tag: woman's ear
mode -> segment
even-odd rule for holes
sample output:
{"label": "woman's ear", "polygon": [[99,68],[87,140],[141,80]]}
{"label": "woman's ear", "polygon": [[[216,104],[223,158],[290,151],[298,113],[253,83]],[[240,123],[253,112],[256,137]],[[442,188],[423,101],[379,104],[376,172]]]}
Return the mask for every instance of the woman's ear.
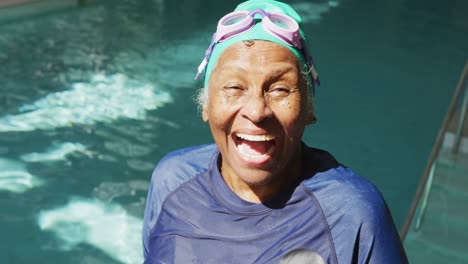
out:
{"label": "woman's ear", "polygon": [[202,110],[202,118],[204,122],[208,122],[209,121],[209,117],[207,108],[206,101],[203,105]]}
{"label": "woman's ear", "polygon": [[199,111],[201,107],[202,119],[204,122],[208,122],[209,118],[208,112],[207,110],[208,92],[208,88],[206,87],[204,87],[200,89],[197,95],[197,102],[199,107]]}
{"label": "woman's ear", "polygon": [[312,111],[314,110],[312,110],[308,112],[307,117],[307,125],[315,124],[317,122],[317,118],[314,112]]}
{"label": "woman's ear", "polygon": [[308,99],[307,111],[307,115],[306,119],[307,125],[313,124],[316,123],[317,119],[317,118],[314,112],[314,106],[313,99],[314,98],[310,97]]}

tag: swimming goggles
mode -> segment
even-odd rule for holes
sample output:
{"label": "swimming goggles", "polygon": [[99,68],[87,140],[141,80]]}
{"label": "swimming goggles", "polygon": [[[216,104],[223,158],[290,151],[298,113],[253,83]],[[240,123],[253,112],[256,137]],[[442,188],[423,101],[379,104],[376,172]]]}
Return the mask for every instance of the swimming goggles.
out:
{"label": "swimming goggles", "polygon": [[254,19],[257,14],[261,16],[261,23],[264,30],[271,35],[279,39],[288,45],[299,49],[303,54],[310,72],[315,82],[319,83],[316,72],[313,65],[313,61],[307,50],[304,40],[300,34],[298,23],[291,17],[277,13],[270,13],[260,9],[256,9],[252,11],[236,11],[226,15],[220,19],[217,26],[217,30],[214,34],[210,45],[205,53],[205,57],[199,66],[195,79],[197,79],[207,65],[216,44],[248,30],[255,25]]}

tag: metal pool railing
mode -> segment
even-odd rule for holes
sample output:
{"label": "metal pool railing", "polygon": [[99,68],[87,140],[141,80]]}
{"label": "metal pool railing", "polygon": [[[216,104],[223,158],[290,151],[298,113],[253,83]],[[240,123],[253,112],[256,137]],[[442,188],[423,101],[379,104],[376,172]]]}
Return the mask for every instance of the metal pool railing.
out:
{"label": "metal pool railing", "polygon": [[422,177],[419,184],[408,214],[404,224],[400,232],[400,236],[403,242],[407,234],[419,204],[421,202],[420,210],[417,215],[415,227],[416,229],[420,228],[423,216],[424,215],[434,175],[435,167],[435,162],[438,156],[451,120],[454,115],[456,108],[464,91],[464,97],[462,103],[461,110],[455,134],[455,141],[452,151],[455,155],[458,152],[460,143],[462,138],[462,129],[463,131],[465,117],[467,113],[468,97],[468,92],[466,82],[468,75],[468,61],[466,61],[464,69],[461,75],[445,117],[434,144]]}

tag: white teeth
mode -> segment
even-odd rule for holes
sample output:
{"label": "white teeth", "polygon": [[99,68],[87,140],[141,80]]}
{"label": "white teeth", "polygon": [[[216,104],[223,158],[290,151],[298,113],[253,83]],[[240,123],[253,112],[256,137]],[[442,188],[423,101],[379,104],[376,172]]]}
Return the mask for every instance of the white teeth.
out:
{"label": "white teeth", "polygon": [[242,139],[250,141],[269,141],[274,139],[274,136],[265,134],[263,135],[255,135],[239,133],[236,133],[236,136]]}

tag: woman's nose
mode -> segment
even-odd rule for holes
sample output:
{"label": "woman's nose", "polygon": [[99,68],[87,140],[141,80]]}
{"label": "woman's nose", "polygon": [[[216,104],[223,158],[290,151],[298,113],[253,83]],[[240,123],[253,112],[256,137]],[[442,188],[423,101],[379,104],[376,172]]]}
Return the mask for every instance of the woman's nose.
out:
{"label": "woman's nose", "polygon": [[259,123],[265,119],[273,116],[273,112],[268,103],[266,98],[262,95],[251,95],[246,101],[241,110],[242,116],[246,118],[255,123]]}

